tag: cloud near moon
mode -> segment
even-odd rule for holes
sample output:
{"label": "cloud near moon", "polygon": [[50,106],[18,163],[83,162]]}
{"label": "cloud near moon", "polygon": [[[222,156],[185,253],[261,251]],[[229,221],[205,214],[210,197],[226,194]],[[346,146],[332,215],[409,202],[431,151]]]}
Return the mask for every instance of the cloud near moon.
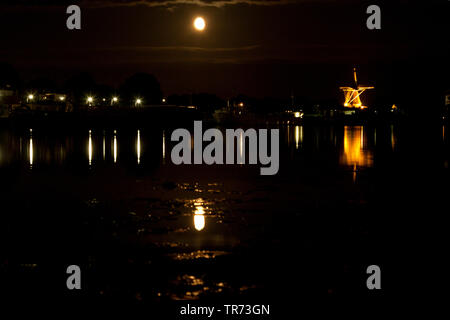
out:
{"label": "cloud near moon", "polygon": [[[313,3],[335,3],[337,0],[78,0],[41,0],[38,6],[47,7],[56,7],[67,6],[71,4],[76,4],[83,8],[97,8],[120,7],[124,7],[141,6],[166,8],[170,10],[183,6],[214,7],[219,8],[236,5],[259,6],[264,6],[268,7],[273,6],[280,6],[292,4]],[[0,8],[17,7],[36,7],[36,0],[16,0],[13,2],[7,2],[7,4],[0,4]],[[357,0],[341,0],[340,3],[355,3],[360,2]]]}
{"label": "cloud near moon", "polygon": [[300,2],[304,2],[306,1],[290,0],[216,0],[159,0],[155,1],[145,0],[138,1],[134,0],[130,1],[116,0],[90,0],[88,1],[84,0],[80,4],[90,7],[101,7],[124,6],[129,6],[144,5],[150,7],[163,7],[172,8],[184,5],[192,5],[204,7],[222,7],[242,4],[252,6],[277,6]]}

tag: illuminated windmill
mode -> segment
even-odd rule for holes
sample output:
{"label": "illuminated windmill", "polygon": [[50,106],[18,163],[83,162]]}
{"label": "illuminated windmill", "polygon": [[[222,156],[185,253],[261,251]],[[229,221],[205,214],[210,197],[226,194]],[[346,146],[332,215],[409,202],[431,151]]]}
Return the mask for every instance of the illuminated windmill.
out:
{"label": "illuminated windmill", "polygon": [[374,89],[374,87],[366,87],[358,85],[356,72],[356,68],[353,69],[354,75],[354,79],[355,83],[354,87],[340,87],[340,90],[344,91],[345,97],[344,107],[354,108],[358,108],[363,109],[367,106],[363,106],[360,97],[363,92],[369,89]]}

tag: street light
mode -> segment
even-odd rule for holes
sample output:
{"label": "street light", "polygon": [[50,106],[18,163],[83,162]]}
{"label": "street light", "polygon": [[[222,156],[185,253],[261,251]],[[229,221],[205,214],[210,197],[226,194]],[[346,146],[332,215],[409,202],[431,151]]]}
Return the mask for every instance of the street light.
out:
{"label": "street light", "polygon": [[135,102],[135,106],[137,106],[141,105],[142,101],[140,98],[137,98]]}
{"label": "street light", "polygon": [[87,102],[89,106],[91,106],[94,100],[93,97],[89,96],[88,98],[87,96]]}
{"label": "street light", "polygon": [[27,97],[27,103],[33,100],[34,99],[34,95],[33,94],[29,94]]}

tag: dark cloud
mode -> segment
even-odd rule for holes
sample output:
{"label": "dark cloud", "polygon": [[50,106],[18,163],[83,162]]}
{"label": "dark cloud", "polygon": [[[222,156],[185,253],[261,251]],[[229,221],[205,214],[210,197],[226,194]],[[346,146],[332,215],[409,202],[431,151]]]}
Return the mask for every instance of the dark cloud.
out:
{"label": "dark cloud", "polygon": [[83,1],[83,4],[90,6],[108,7],[109,6],[126,6],[145,5],[151,7],[174,7],[182,5],[192,5],[204,7],[221,7],[241,4],[261,6],[274,6],[283,5],[295,2],[299,2],[294,0],[158,0],[154,1],[148,0],[133,0],[129,1],[125,0],[111,0],[107,1],[101,0],[95,0],[91,1]]}
{"label": "dark cloud", "polygon": [[334,2],[331,0],[253,0],[88,0],[41,0],[37,1],[29,0],[17,0],[11,1],[6,0],[1,5],[16,6],[66,6],[72,4],[76,4],[85,7],[105,7],[128,6],[133,6],[142,5],[150,7],[160,7],[173,8],[179,6],[185,6],[187,5],[203,7],[221,7],[237,5],[260,6],[279,6],[297,3],[307,3]]}

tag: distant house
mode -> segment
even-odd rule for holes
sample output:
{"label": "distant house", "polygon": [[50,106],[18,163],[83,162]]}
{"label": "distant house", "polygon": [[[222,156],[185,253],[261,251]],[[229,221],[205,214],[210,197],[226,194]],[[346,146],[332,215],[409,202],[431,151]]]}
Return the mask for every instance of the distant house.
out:
{"label": "distant house", "polygon": [[66,98],[66,94],[56,93],[45,93],[40,95],[39,100],[42,102],[48,102],[65,103],[67,96]]}
{"label": "distant house", "polygon": [[32,95],[28,95],[26,102],[27,107],[29,110],[46,112],[57,111],[62,112],[66,111],[66,102],[67,98],[66,94],[50,92],[51,93],[43,93],[36,96]]}
{"label": "distant house", "polygon": [[0,89],[0,103],[6,100],[8,98],[6,97],[10,97],[14,96],[14,91],[10,89]]}

